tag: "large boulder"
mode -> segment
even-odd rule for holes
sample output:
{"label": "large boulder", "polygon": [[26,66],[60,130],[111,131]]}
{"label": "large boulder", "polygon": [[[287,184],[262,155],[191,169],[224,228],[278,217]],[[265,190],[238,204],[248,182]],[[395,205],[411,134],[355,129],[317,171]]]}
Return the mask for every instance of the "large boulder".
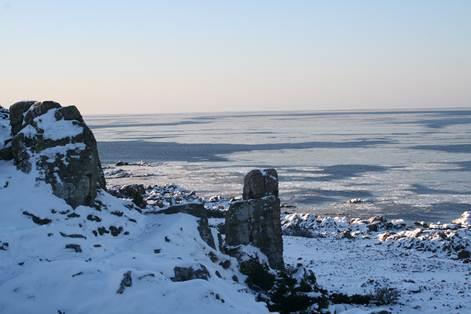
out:
{"label": "large boulder", "polygon": [[244,177],[243,200],[253,199],[257,199],[265,196],[272,195],[278,197],[278,175],[276,170],[271,168],[272,169],[265,169],[261,170],[257,169],[251,171]]}
{"label": "large boulder", "polygon": [[11,141],[11,152],[17,168],[24,172],[36,171],[39,179],[51,184],[54,194],[63,199],[74,208],[80,205],[93,205],[98,188],[106,189],[106,185],[97,149],[96,141],[93,134],[84,121],[78,109],[74,106],[63,107],[58,103],[50,101],[40,102],[27,101],[16,103],[10,107]]}
{"label": "large boulder", "polygon": [[275,169],[267,169],[265,170],[253,170],[248,173],[244,180],[243,196],[244,200],[232,202],[226,214],[225,219],[226,245],[230,247],[241,245],[252,245],[258,248],[267,256],[270,267],[281,270],[284,266],[283,257],[283,248],[280,217],[280,201],[278,197],[278,176]]}

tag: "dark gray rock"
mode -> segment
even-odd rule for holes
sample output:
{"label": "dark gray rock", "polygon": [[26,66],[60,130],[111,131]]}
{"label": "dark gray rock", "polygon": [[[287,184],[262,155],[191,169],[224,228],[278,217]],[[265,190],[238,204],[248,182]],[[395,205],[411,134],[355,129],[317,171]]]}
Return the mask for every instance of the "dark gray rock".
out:
{"label": "dark gray rock", "polygon": [[243,197],[243,201],[235,201],[231,203],[225,217],[225,224],[224,228],[226,236],[225,240],[226,248],[228,252],[241,245],[246,245],[250,244],[260,249],[262,253],[267,256],[270,267],[277,269],[284,269],[283,254],[283,248],[280,217],[280,201],[278,197],[278,177],[276,169],[268,169],[260,170],[256,169],[249,172],[244,178]]}
{"label": "dark gray rock", "polygon": [[110,190],[110,193],[118,197],[124,198],[128,198],[132,199],[133,203],[139,207],[144,209],[147,205],[147,203],[144,199],[144,195],[146,191],[146,190],[143,184],[128,184],[130,185],[117,186]]}
{"label": "dark gray rock", "polygon": [[216,249],[216,247],[214,239],[211,230],[209,226],[208,219],[205,217],[203,217],[199,219],[198,224],[198,230],[201,237],[208,245],[214,249]]}
{"label": "dark gray rock", "polygon": [[24,113],[35,103],[37,102],[33,101],[22,101],[14,104],[9,108],[10,112],[10,117],[11,131],[12,135],[15,135],[22,129],[24,117]]}
{"label": "dark gray rock", "polygon": [[33,168],[39,172],[39,179],[51,184],[54,194],[64,200],[73,207],[81,205],[93,205],[97,194],[97,190],[107,188],[98,154],[96,141],[91,131],[84,122],[77,108],[73,106],[61,107],[58,103],[50,101],[40,102],[33,102],[29,101],[16,103],[10,107],[10,118],[12,138],[11,145],[11,152],[17,168],[24,172],[30,172]]}
{"label": "dark gray rock", "polygon": [[272,195],[278,197],[279,192],[278,187],[278,175],[276,170],[271,168],[272,169],[265,169],[261,170],[257,169],[251,171],[244,177],[243,198],[244,200],[261,198],[265,196]]}
{"label": "dark gray rock", "polygon": [[208,280],[210,277],[210,275],[207,269],[204,265],[200,264],[199,265],[187,267],[182,267],[176,266],[174,269],[174,277],[171,278],[172,281],[179,282],[191,280],[198,279]]}
{"label": "dark gray rock", "polygon": [[23,211],[23,215],[24,215],[31,218],[34,223],[40,225],[46,225],[52,222],[52,220],[48,218],[41,218],[33,214],[26,211]]}
{"label": "dark gray rock", "polygon": [[283,248],[280,218],[280,200],[275,196],[268,196],[263,198],[244,201],[233,202],[226,214],[225,224],[226,240],[226,245],[231,246],[246,245],[251,244],[259,248],[268,258],[271,268],[280,269],[284,268],[283,255]]}
{"label": "dark gray rock", "polygon": [[121,294],[126,290],[124,289],[128,288],[132,286],[132,280],[131,271],[128,271],[123,274],[123,277],[120,283],[120,285],[117,291],[116,292],[117,294]]}
{"label": "dark gray rock", "polygon": [[146,215],[153,214],[171,214],[184,213],[197,217],[201,218],[203,217],[207,217],[207,211],[202,203],[186,203],[188,204],[177,205],[171,206],[165,209],[154,211],[146,211],[145,213]]}
{"label": "dark gray rock", "polygon": [[459,251],[457,255],[458,259],[467,259],[471,258],[471,252],[468,251],[464,249],[463,249]]}
{"label": "dark gray rock", "polygon": [[65,247],[66,249],[70,249],[76,252],[77,253],[81,253],[82,251],[81,246],[78,244],[66,244]]}

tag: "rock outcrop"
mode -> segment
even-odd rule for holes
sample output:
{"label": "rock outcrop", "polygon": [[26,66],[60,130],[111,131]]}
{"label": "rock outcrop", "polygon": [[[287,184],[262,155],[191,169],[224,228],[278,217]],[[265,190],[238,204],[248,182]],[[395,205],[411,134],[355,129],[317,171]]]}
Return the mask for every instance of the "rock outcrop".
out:
{"label": "rock outcrop", "polygon": [[38,179],[43,180],[50,184],[55,195],[63,199],[74,208],[80,205],[93,205],[98,188],[106,189],[106,185],[98,154],[96,142],[93,134],[84,121],[78,109],[74,106],[63,107],[58,103],[50,101],[39,102],[25,101],[16,103],[10,107],[11,142],[10,153],[18,169],[29,174],[33,170],[38,172]]}
{"label": "rock outcrop", "polygon": [[253,199],[258,199],[268,195],[273,195],[277,198],[279,193],[278,186],[278,175],[276,169],[264,169],[262,170],[256,169],[249,172],[244,178],[243,197],[244,200]]}
{"label": "rock outcrop", "polygon": [[265,170],[254,170],[248,173],[244,180],[244,200],[231,203],[225,218],[226,245],[230,246],[247,245],[252,245],[260,249],[262,253],[266,255],[268,259],[270,267],[281,270],[284,266],[283,257],[283,248],[280,218],[280,201],[278,198],[278,177],[275,169],[267,169]]}

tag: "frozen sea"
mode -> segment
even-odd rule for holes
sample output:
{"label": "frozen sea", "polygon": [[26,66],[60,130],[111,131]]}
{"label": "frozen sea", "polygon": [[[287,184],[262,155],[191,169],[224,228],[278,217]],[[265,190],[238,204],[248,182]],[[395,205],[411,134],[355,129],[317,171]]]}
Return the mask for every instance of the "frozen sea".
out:
{"label": "frozen sea", "polygon": [[[108,179],[110,184],[134,183],[157,184],[176,183],[206,196],[218,194],[229,197],[241,194],[243,175],[252,168],[275,167],[280,175],[281,202],[290,205],[289,211],[313,211],[325,214],[344,214],[355,216],[385,215],[389,218],[403,218],[407,220],[450,221],[471,207],[471,110],[424,110],[420,111],[393,111],[273,112],[251,113],[124,115],[87,116],[86,120],[96,135],[103,164],[107,166],[119,161],[145,161],[151,163],[150,167],[126,167],[137,176],[130,178]],[[355,198],[362,199],[361,203],[352,204],[348,201]]]}

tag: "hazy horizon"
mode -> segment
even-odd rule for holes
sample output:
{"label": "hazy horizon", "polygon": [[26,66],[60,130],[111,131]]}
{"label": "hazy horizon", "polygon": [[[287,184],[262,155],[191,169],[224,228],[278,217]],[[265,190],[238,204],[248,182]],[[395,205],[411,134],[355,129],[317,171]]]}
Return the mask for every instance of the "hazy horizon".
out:
{"label": "hazy horizon", "polygon": [[2,50],[0,81],[0,104],[6,107],[21,99],[50,100],[77,105],[84,115],[105,114],[124,114],[289,111],[428,109],[465,108],[471,106],[471,18],[471,1],[432,1],[418,0],[405,2],[349,1],[243,1],[231,2],[209,1],[100,1],[66,2],[62,1],[0,0],[0,34]]}
{"label": "hazy horizon", "polygon": [[327,109],[316,109],[294,110],[249,110],[223,111],[225,110],[201,111],[191,111],[169,112],[143,112],[133,113],[127,112],[119,113],[85,113],[84,116],[114,116],[129,115],[133,116],[148,115],[186,115],[190,114],[200,115],[219,114],[223,115],[227,114],[242,115],[246,114],[248,115],[255,114],[272,115],[278,115],[293,113],[340,113],[344,114],[349,113],[366,113],[370,112],[379,113],[396,113],[409,112],[413,113],[428,112],[432,113],[436,112],[451,111],[471,111],[471,106],[464,106],[462,107],[422,107],[412,108],[402,107],[404,108],[396,107],[375,109],[375,108]]}

